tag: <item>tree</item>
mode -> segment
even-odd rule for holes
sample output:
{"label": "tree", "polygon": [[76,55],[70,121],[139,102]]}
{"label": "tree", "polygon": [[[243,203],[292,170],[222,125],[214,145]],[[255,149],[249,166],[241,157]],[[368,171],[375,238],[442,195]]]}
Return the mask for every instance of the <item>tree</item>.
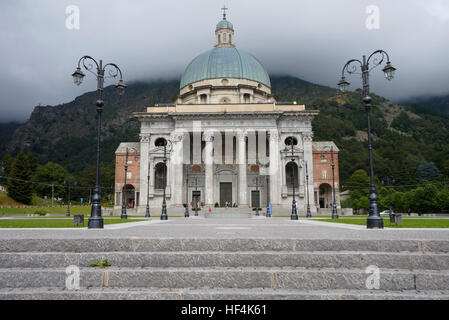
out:
{"label": "tree", "polygon": [[[1,170],[1,175],[5,177],[8,177],[11,171],[12,165],[15,159],[8,154],[7,154],[3,157],[2,161]],[[3,178],[0,180],[0,184],[7,184],[7,178]]]}
{"label": "tree", "polygon": [[32,178],[35,183],[35,189],[38,196],[43,197],[47,196],[51,197],[52,193],[52,185],[54,185],[54,196],[64,198],[66,194],[65,182],[70,178],[70,174],[61,165],[50,162],[43,166],[39,166],[36,171]]}
{"label": "tree", "polygon": [[415,191],[413,199],[413,204],[418,212],[419,213],[433,213],[439,211],[439,205],[437,201],[438,190],[435,185],[429,183],[423,187],[418,187]]}
{"label": "tree", "polygon": [[27,153],[26,156],[28,159],[28,160],[32,174],[33,176],[35,172],[36,171],[39,164],[39,160],[37,156],[35,154],[31,153]]}
{"label": "tree", "polygon": [[423,162],[418,166],[417,171],[415,176],[416,180],[420,182],[424,180],[430,181],[439,179],[440,173],[438,169],[435,165],[434,163]]}
{"label": "tree", "polygon": [[346,184],[345,183],[345,188],[351,190],[358,190],[360,191],[362,195],[368,196],[369,190],[370,179],[365,170],[359,169],[354,172],[348,180]]}
{"label": "tree", "polygon": [[28,157],[22,151],[14,160],[8,180],[8,187],[7,185],[8,194],[10,197],[19,202],[26,204],[31,204],[33,193],[33,186],[31,182],[32,172],[30,168],[29,161]]}
{"label": "tree", "polygon": [[446,162],[443,162],[441,170],[443,174],[447,177],[449,177],[449,159],[448,159],[446,160],[444,161]]}
{"label": "tree", "polygon": [[445,213],[449,213],[449,188],[443,188],[438,194],[437,199],[439,206],[440,212]]}

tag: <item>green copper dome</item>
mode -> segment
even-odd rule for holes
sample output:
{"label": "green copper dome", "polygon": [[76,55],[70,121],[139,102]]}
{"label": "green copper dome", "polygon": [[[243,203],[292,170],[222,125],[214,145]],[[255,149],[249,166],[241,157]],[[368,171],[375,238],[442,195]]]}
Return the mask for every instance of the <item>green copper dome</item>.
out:
{"label": "green copper dome", "polygon": [[271,88],[271,84],[269,76],[262,64],[252,55],[239,50],[233,47],[218,47],[203,53],[196,57],[187,67],[181,79],[180,87],[181,89],[190,84],[201,80],[221,78],[236,78],[252,80],[263,84]]}
{"label": "green copper dome", "polygon": [[216,27],[216,30],[227,28],[228,29],[234,30],[233,27],[232,23],[228,21],[225,19],[224,19],[218,23]]}

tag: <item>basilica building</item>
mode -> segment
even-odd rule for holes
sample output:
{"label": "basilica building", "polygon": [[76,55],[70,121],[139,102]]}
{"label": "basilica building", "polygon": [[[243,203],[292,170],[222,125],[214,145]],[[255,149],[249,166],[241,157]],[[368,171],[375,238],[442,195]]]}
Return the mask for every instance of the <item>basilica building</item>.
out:
{"label": "basilica building", "polygon": [[297,102],[279,103],[272,92],[270,78],[262,63],[252,55],[236,48],[233,25],[223,13],[223,18],[216,26],[214,47],[194,58],[186,68],[180,82],[179,94],[173,104],[158,104],[147,107],[145,112],[133,113],[141,123],[140,142],[122,142],[116,152],[115,211],[119,212],[123,203],[128,207],[129,213],[144,214],[148,202],[153,214],[159,214],[165,196],[169,214],[175,212],[182,216],[184,204],[213,210],[218,207],[245,208],[249,211],[255,207],[265,208],[270,205],[274,215],[286,215],[290,210],[294,195],[299,214],[304,214],[309,202],[312,214],[330,214],[334,189],[338,209],[340,210],[339,198],[338,147],[332,142],[313,142],[312,120],[320,113]]}

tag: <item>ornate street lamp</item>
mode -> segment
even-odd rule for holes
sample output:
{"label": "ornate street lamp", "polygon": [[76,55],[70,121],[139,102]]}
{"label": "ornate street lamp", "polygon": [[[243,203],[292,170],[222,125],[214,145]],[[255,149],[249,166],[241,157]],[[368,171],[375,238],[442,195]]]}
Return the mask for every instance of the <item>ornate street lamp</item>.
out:
{"label": "ornate street lamp", "polygon": [[150,214],[149,197],[150,179],[150,160],[148,163],[147,186],[147,198],[146,211],[145,216],[146,218],[150,218],[151,217]]}
{"label": "ornate street lamp", "polygon": [[[189,214],[189,209],[188,192],[188,187],[189,179],[187,170],[186,168],[186,195],[185,212],[185,216],[187,219],[190,215]],[[187,168],[187,166],[185,167]]]}
{"label": "ornate street lamp", "polygon": [[137,155],[137,150],[134,148],[128,148],[127,146],[126,151],[126,158],[124,167],[125,169],[124,186],[122,200],[122,206],[121,219],[127,219],[127,210],[126,206],[127,206],[126,202],[127,188],[127,180],[128,162],[128,158],[129,152],[131,149],[133,153],[136,153],[135,158],[136,162],[138,158]]}
{"label": "ornate street lamp", "polygon": [[166,197],[167,177],[167,154],[166,156],[167,150],[167,144],[170,142],[164,138],[161,138],[156,141],[158,147],[159,147],[163,146],[164,150],[164,158],[163,156],[164,169],[163,196],[163,200],[160,219],[163,220],[168,220],[167,210],[166,201]]}
{"label": "ornate street lamp", "polygon": [[267,192],[267,204],[266,213],[266,217],[271,217],[270,207],[269,196],[269,177],[267,174],[266,178]]}
{"label": "ornate street lamp", "polygon": [[101,196],[99,184],[100,149],[101,121],[101,116],[104,106],[103,95],[104,87],[104,76],[106,68],[114,68],[109,70],[109,75],[115,78],[120,74],[120,80],[116,87],[123,95],[123,92],[126,87],[122,79],[122,73],[120,69],[116,64],[110,63],[103,66],[102,60],[97,61],[89,56],[84,56],[79,60],[77,69],[72,75],[75,84],[79,86],[82,82],[85,75],[81,70],[81,61],[85,69],[92,72],[93,66],[91,62],[87,67],[86,64],[86,60],[93,62],[97,66],[97,71],[95,75],[97,79],[97,90],[99,94],[99,98],[96,103],[97,116],[98,120],[97,145],[96,174],[96,180],[93,192],[91,212],[91,215],[88,221],[88,229],[103,228],[104,226],[104,222],[101,213]]}
{"label": "ornate street lamp", "polygon": [[298,219],[295,196],[295,167],[294,148],[294,139],[295,138],[291,137],[287,139],[287,144],[291,145],[291,153],[292,159],[291,157],[292,167],[291,180],[292,182],[293,192],[292,207],[291,220],[298,220]]}
{"label": "ornate street lamp", "polygon": [[310,208],[309,197],[309,188],[308,190],[309,180],[308,167],[307,160],[305,164],[306,166],[306,185],[307,201],[307,205],[306,218],[310,218],[312,217]]}
{"label": "ornate street lamp", "polygon": [[[194,205],[195,211],[195,216],[198,216],[198,201],[197,199]],[[198,177],[195,177],[195,191],[197,191],[198,183]]]}
{"label": "ornate street lamp", "polygon": [[68,187],[68,191],[67,206],[67,212],[66,216],[70,216],[70,201],[71,199],[70,190],[71,192],[70,187],[70,181],[67,181]]}
{"label": "ornate street lamp", "polygon": [[332,177],[332,184],[333,182],[332,191],[333,196],[332,215],[332,219],[336,219],[340,218],[338,216],[336,203],[335,188],[335,183],[334,170],[335,166],[333,154],[333,146],[331,146],[331,159]]}
{"label": "ornate street lamp", "polygon": [[[259,191],[259,179],[258,175],[255,179],[256,185],[256,191]],[[259,204],[260,204],[259,202],[256,206],[256,216],[259,216]],[[260,196],[259,199],[260,201]]]}
{"label": "ornate street lamp", "polygon": [[382,64],[386,57],[387,61],[386,66],[382,69],[387,80],[393,80],[396,69],[392,65],[390,61],[389,56],[384,50],[377,50],[370,55],[368,59],[364,55],[362,61],[354,59],[348,61],[343,68],[342,73],[342,77],[338,85],[341,90],[345,91],[349,84],[345,79],[344,75],[345,71],[349,74],[355,74],[357,69],[355,65],[350,68],[351,65],[356,62],[360,64],[362,73],[363,89],[363,93],[364,97],[363,100],[367,117],[368,146],[369,154],[370,180],[370,189],[369,202],[370,200],[369,216],[367,219],[367,228],[372,229],[383,229],[383,220],[380,216],[378,209],[378,198],[375,185],[374,178],[373,158],[372,151],[371,124],[370,118],[371,102],[371,98],[369,95],[369,74],[370,70],[369,65],[371,58],[377,56],[373,62],[374,68]]}

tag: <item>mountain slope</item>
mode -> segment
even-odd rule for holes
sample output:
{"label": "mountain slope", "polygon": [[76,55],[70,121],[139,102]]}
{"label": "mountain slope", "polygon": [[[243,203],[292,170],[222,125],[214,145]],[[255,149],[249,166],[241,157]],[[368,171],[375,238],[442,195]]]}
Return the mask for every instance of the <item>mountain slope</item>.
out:
{"label": "mountain slope", "polygon": [[[405,185],[413,184],[417,167],[423,162],[434,162],[442,173],[449,174],[444,171],[447,166],[445,162],[449,157],[449,116],[429,113],[420,109],[401,106],[373,94],[372,127],[374,138],[374,151],[375,171],[378,176],[395,176],[398,183]],[[95,108],[96,92],[91,92],[78,97],[72,102],[57,106],[36,107],[27,123],[17,129],[8,146],[7,151],[14,154],[21,150],[35,152],[43,163],[50,160],[61,164],[72,172],[79,172],[88,164],[95,164],[96,131]],[[320,109],[320,115],[312,122],[315,134],[314,140],[334,140],[340,149],[340,173],[342,184],[356,169],[368,169],[368,154],[366,142],[366,119],[360,91],[342,94],[335,89],[310,83],[294,77],[271,77],[273,91],[278,97],[278,101],[295,101],[306,104],[307,109]],[[102,162],[109,162],[114,159],[114,152],[121,141],[138,141],[139,124],[132,116],[132,112],[143,111],[146,106],[158,103],[171,102],[178,92],[179,81],[161,81],[150,83],[141,82],[130,84],[124,96],[118,96],[112,86],[105,89],[105,108],[102,127]]]}
{"label": "mountain slope", "polygon": [[0,157],[1,159],[6,152],[6,147],[8,143],[13,135],[16,129],[20,127],[22,124],[14,122],[9,122],[11,123],[0,123]]}
{"label": "mountain slope", "polygon": [[449,114],[449,95],[442,95],[440,96],[428,96],[416,97],[412,99],[404,100],[402,103],[406,105],[426,107],[431,109],[432,110],[446,114]]}

